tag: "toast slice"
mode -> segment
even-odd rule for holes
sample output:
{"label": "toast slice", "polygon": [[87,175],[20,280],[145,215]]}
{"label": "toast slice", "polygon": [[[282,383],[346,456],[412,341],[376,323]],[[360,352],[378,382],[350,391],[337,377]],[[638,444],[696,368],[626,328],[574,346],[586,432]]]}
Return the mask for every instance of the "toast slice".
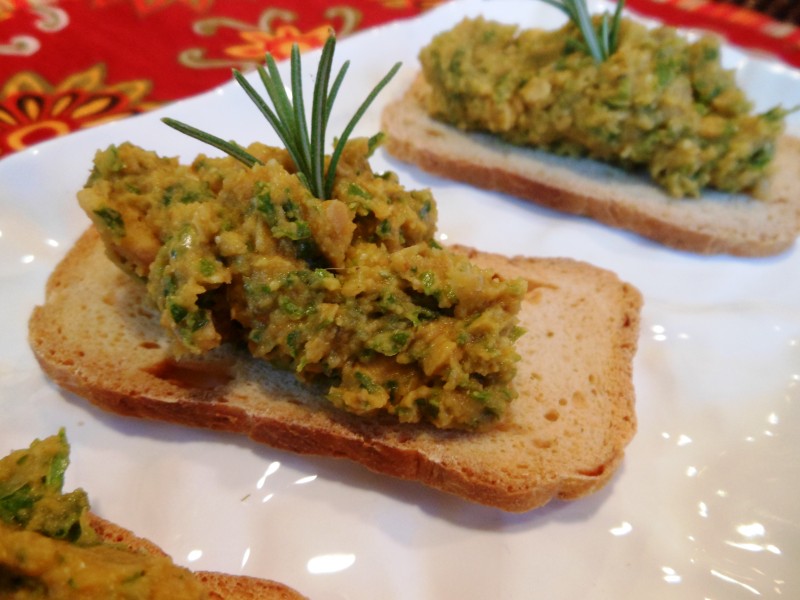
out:
{"label": "toast slice", "polygon": [[300,453],[349,458],[376,472],[419,482],[475,502],[515,512],[527,511],[555,498],[575,499],[597,490],[611,479],[636,428],[632,366],[638,338],[641,294],[609,271],[568,259],[509,258],[457,247],[477,264],[508,277],[524,277],[530,284],[519,318],[527,332],[516,344],[521,357],[515,382],[519,394],[502,423],[488,432],[447,431],[361,418],[335,410],[316,391],[229,344],[198,358],[177,362],[169,355],[169,342],[147,300],[144,286],[125,275],[106,257],[98,233],[90,227],[54,271],[47,285],[45,304],[35,308],[29,323],[29,342],[44,371],[55,383],[107,410],[124,415],[242,433],[271,446]]}
{"label": "toast slice", "polygon": [[[293,589],[280,583],[268,580],[245,576],[206,571],[198,571],[192,573],[208,591],[209,600],[301,600],[305,598]],[[133,551],[156,555],[166,556],[162,549],[149,540],[137,536],[129,530],[104,519],[90,512],[90,526],[107,542],[121,545]]]}
{"label": "toast slice", "polygon": [[644,177],[594,160],[562,157],[542,151],[514,146],[487,134],[468,133],[431,118],[423,106],[430,87],[419,74],[403,96],[389,104],[382,114],[382,129],[387,137],[384,146],[391,155],[433,174],[516,196],[555,210],[589,217],[610,226],[627,230],[672,248],[703,254],[727,254],[739,256],[766,256],[781,253],[793,245],[800,231],[800,138],[784,135],[779,141],[768,197],[761,201],[745,195],[709,191],[700,199],[674,199]]}

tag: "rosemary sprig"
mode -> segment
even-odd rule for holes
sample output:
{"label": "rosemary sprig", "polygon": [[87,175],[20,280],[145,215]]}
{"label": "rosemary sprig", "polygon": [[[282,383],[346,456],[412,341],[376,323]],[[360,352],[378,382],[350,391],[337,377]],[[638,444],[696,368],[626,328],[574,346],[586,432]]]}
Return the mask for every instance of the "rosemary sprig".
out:
{"label": "rosemary sprig", "polygon": [[[291,86],[291,98],[289,97],[272,54],[266,54],[266,67],[260,65],[257,70],[272,106],[259,94],[241,72],[234,70],[233,77],[257,107],[281,140],[297,169],[297,175],[313,195],[321,199],[328,199],[332,192],[336,169],[344,147],[356,125],[375,98],[389,82],[399,69],[401,64],[397,62],[374,88],[355,112],[336,142],[326,172],[324,151],[327,126],[334,102],[349,66],[349,61],[344,62],[329,88],[335,43],[335,36],[331,33],[323,46],[312,97],[310,129],[307,120],[303,97],[302,72],[298,44],[293,45],[290,58]],[[181,132],[220,149],[250,167],[261,162],[236,143],[227,141],[174,119],[164,118],[163,122]]]}
{"label": "rosemary sprig", "polygon": [[607,11],[602,15],[599,28],[595,28],[585,0],[541,0],[544,2],[561,10],[579,29],[583,37],[587,52],[599,63],[604,61],[616,51],[618,41],[620,22],[625,0],[618,0],[613,16],[610,16]]}

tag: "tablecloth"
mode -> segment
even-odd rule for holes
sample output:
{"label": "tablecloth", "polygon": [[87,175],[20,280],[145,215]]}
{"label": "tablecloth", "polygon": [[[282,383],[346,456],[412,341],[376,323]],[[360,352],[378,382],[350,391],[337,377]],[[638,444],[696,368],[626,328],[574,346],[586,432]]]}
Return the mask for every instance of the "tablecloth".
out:
{"label": "tablecloth", "polygon": [[[0,157],[54,137],[159,107],[169,102],[206,91],[230,79],[231,67],[246,69],[263,60],[266,51],[285,58],[295,41],[302,49],[320,46],[331,27],[340,38],[370,27],[416,16],[447,0],[145,0],[0,0]],[[701,0],[628,0],[627,5],[632,11],[676,25],[705,28],[727,36],[733,43],[771,55],[800,67],[800,28],[789,22],[781,22],[762,13],[730,3]]]}

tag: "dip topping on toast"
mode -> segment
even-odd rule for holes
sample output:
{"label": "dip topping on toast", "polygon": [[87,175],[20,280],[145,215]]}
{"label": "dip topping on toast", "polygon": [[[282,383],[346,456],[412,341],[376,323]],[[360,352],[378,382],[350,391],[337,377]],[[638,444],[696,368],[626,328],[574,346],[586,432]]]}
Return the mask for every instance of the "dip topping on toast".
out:
{"label": "dip topping on toast", "polygon": [[[752,114],[752,104],[736,83],[733,72],[722,67],[718,40],[705,35],[690,43],[670,26],[650,29],[630,19],[614,19],[614,50],[600,60],[589,52],[582,29],[573,21],[554,31],[531,29],[520,32],[517,27],[479,18],[465,20],[434,38],[420,53],[423,74],[431,89],[426,106],[430,115],[464,130],[488,132],[514,144],[532,146],[565,156],[585,156],[630,169],[643,170],[672,197],[698,197],[707,186],[723,191],[763,195],[770,166],[787,110],[777,107],[760,114]],[[589,30],[603,30],[606,16],[596,16]]]}
{"label": "dip topping on toast", "polygon": [[187,570],[177,566],[166,556],[132,551],[119,545],[106,542],[91,526],[87,495],[81,488],[68,493],[62,492],[65,471],[69,461],[69,445],[62,429],[57,435],[32,442],[29,448],[15,451],[0,460],[0,596],[18,598],[69,598],[104,599],[113,597],[182,600],[199,600],[208,597],[206,588]]}
{"label": "dip topping on toast", "polygon": [[[322,383],[333,406],[361,415],[387,414],[404,423],[427,422],[442,428],[479,429],[496,423],[516,394],[512,385],[518,358],[513,343],[522,333],[516,317],[528,285],[522,278],[506,281],[435,242],[436,203],[428,190],[407,191],[393,173],[374,173],[368,159],[381,137],[350,140],[323,159],[331,185],[323,194],[308,183],[325,169],[304,170],[298,155],[306,144],[300,142],[297,151],[253,144],[247,148],[227,147],[230,156],[223,158],[197,157],[189,167],[126,143],[97,152],[92,173],[77,198],[102,235],[110,256],[122,269],[146,282],[149,296],[160,312],[162,325],[172,334],[176,355],[205,353],[226,341],[244,341],[254,356],[291,371],[303,380]],[[294,130],[301,130],[304,119],[284,106]],[[273,95],[276,75],[264,84]],[[321,95],[319,101],[328,107],[330,101]],[[278,108],[285,99],[273,96]],[[293,82],[298,69],[293,60]]]}

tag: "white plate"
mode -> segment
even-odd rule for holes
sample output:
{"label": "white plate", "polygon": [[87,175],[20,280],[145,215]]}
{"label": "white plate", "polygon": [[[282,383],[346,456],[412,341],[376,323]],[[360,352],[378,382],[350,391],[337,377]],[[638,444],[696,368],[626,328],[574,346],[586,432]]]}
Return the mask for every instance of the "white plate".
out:
{"label": "white plate", "polygon": [[[178,562],[191,567],[268,577],[287,583],[315,600],[395,598],[705,598],[800,597],[800,473],[800,249],[769,259],[708,258],[672,251],[603,226],[429,176],[378,154],[373,167],[396,170],[407,187],[431,186],[440,205],[440,231],[450,240],[510,254],[573,256],[609,268],[639,287],[645,298],[640,348],[634,364],[640,427],[621,470],[607,488],[588,498],[515,516],[473,505],[414,484],[375,475],[349,463],[282,453],[230,435],[133,420],[106,414],[57,389],[43,377],[26,343],[26,322],[33,305],[42,301],[46,277],[87,223],[74,199],[88,172],[95,149],[126,140],[187,159],[208,149],[159,123],[167,114],[241,142],[275,139],[239,88],[229,85],[165,109],[45,143],[0,161],[0,332],[0,453],[23,446],[65,425],[73,450],[66,488],[87,488],[97,512],[161,544]],[[353,59],[330,130],[337,133],[350,115],[346,98],[360,98],[400,58],[404,68],[357,130],[362,135],[376,132],[381,104],[400,92],[416,70],[416,53],[434,33],[455,23],[462,15],[483,12],[495,18],[548,27],[562,23],[560,14],[542,3],[526,2],[453,2],[421,18],[368,31],[339,43],[336,59]],[[729,49],[725,55],[760,108],[800,104],[800,73]],[[790,119],[793,132],[800,130],[797,113]]]}

